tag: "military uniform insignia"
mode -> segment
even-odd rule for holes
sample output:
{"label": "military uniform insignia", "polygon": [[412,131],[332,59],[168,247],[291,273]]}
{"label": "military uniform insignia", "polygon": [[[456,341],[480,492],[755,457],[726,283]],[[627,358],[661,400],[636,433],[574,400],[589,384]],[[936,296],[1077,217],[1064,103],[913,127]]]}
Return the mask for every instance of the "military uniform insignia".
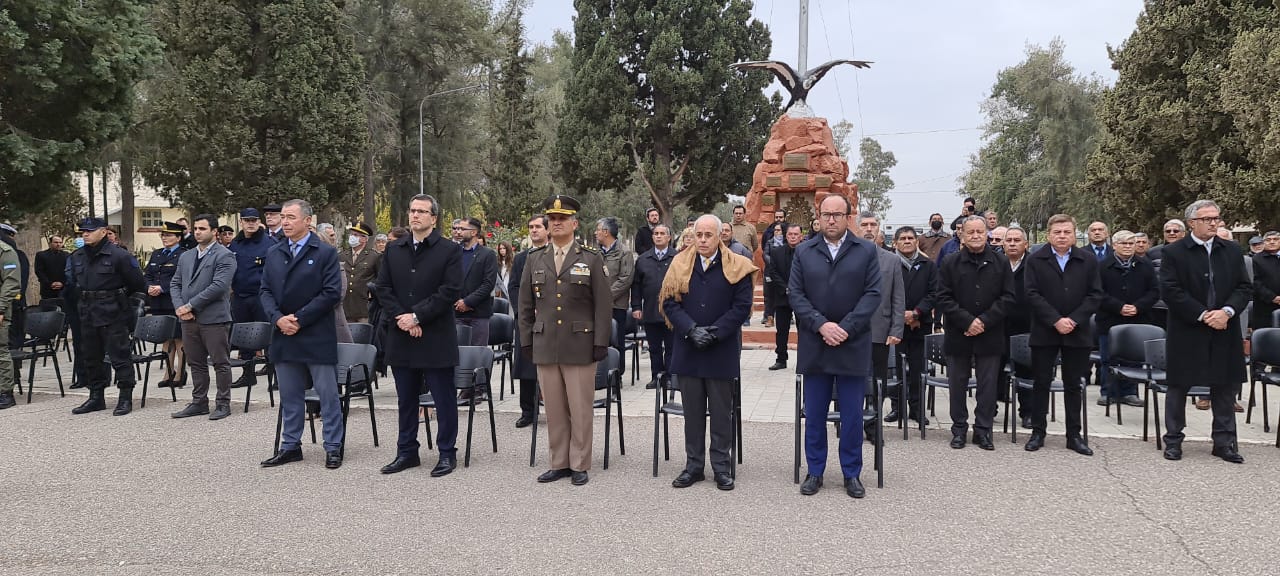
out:
{"label": "military uniform insignia", "polygon": [[580,263],[574,263],[570,271],[570,276],[590,276],[591,272],[589,266],[585,263],[578,262]]}

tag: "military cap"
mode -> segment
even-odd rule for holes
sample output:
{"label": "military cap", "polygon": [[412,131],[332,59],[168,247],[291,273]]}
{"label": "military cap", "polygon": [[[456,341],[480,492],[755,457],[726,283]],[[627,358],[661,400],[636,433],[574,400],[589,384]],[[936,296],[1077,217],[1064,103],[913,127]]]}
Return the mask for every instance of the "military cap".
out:
{"label": "military cap", "polygon": [[260,215],[259,211],[255,208],[249,207],[250,208],[245,208],[240,211],[239,216],[242,219],[250,218],[251,219],[259,219]]}
{"label": "military cap", "polygon": [[176,223],[165,221],[160,232],[162,234],[167,234],[184,235],[186,232],[186,227]]}
{"label": "military cap", "polygon": [[223,225],[218,228],[218,232],[221,233],[230,232],[234,232],[233,228],[227,225]]}
{"label": "military cap", "polygon": [[6,222],[4,223],[0,223],[0,230],[9,235],[12,236],[16,235],[17,231],[11,224]]}
{"label": "military cap", "polygon": [[269,204],[262,209],[264,213],[282,213],[282,206],[278,203]]}
{"label": "military cap", "polygon": [[544,203],[544,212],[549,215],[551,214],[574,215],[579,211],[581,207],[580,202],[570,196],[557,194],[547,199]]}
{"label": "military cap", "polygon": [[78,230],[82,232],[91,232],[107,226],[106,222],[102,218],[89,217],[81,220],[78,225]]}
{"label": "military cap", "polygon": [[363,235],[367,237],[374,236],[374,228],[370,223],[360,222],[350,226],[348,229],[353,232]]}

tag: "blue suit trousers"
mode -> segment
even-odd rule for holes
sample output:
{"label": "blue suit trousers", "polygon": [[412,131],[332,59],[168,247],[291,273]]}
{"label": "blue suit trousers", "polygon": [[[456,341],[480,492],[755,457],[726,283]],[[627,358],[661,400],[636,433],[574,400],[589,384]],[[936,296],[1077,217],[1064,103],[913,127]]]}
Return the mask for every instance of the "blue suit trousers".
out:
{"label": "blue suit trousers", "polygon": [[840,416],[839,454],[842,473],[845,478],[859,477],[862,469],[863,417],[864,396],[867,384],[867,376],[858,376],[823,374],[804,374],[803,393],[805,420],[805,446],[808,474],[820,477],[824,474],[827,461],[827,413],[832,400],[833,388],[836,393]]}

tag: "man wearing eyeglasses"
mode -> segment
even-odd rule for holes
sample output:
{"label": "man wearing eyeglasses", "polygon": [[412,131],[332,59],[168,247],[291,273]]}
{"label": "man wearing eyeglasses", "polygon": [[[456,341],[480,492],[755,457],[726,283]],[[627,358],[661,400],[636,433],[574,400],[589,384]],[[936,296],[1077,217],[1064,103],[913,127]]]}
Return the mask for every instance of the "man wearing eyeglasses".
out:
{"label": "man wearing eyeglasses", "polygon": [[1161,293],[1168,306],[1166,424],[1164,458],[1171,460],[1181,460],[1187,390],[1193,386],[1209,386],[1212,417],[1213,455],[1232,463],[1243,463],[1244,459],[1237,451],[1234,399],[1240,385],[1246,379],[1239,313],[1248,303],[1254,293],[1245,273],[1242,249],[1235,243],[1217,238],[1218,228],[1224,224],[1219,207],[1211,200],[1198,200],[1185,209],[1191,235],[1165,247],[1160,272]]}
{"label": "man wearing eyeglasses", "polygon": [[479,346],[489,346],[489,320],[493,313],[493,291],[496,284],[498,266],[496,252],[489,248],[480,244],[479,237],[483,224],[479,219],[472,217],[455,221],[452,229],[453,237],[462,248],[461,265],[463,280],[460,297],[454,304],[457,324],[471,326],[471,341],[462,345]]}
{"label": "man wearing eyeglasses", "polygon": [[1163,251],[1165,247],[1176,242],[1186,236],[1186,225],[1182,220],[1176,219],[1171,219],[1164,224],[1162,228],[1164,243],[1149,249],[1146,254],[1147,258],[1153,261],[1158,267],[1163,255]]}

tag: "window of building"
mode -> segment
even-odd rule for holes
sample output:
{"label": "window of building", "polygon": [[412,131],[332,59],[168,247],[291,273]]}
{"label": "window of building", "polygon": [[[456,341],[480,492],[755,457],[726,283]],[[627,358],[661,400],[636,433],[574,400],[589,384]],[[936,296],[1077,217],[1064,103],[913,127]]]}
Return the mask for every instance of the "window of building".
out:
{"label": "window of building", "polygon": [[163,228],[162,211],[158,209],[139,209],[139,220],[141,228]]}

